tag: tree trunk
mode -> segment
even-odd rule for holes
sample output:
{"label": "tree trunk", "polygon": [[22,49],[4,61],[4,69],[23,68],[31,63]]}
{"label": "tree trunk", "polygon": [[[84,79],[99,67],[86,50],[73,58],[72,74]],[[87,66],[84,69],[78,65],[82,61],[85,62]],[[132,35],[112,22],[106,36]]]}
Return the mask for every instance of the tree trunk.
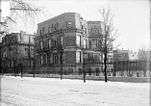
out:
{"label": "tree trunk", "polygon": [[60,56],[60,78],[62,81],[63,69],[63,51],[61,51]]}
{"label": "tree trunk", "polygon": [[107,82],[107,53],[104,53],[104,70],[105,78],[105,82]]}
{"label": "tree trunk", "polygon": [[35,61],[35,57],[34,56],[33,63],[33,77],[35,77],[35,65],[36,65]]}

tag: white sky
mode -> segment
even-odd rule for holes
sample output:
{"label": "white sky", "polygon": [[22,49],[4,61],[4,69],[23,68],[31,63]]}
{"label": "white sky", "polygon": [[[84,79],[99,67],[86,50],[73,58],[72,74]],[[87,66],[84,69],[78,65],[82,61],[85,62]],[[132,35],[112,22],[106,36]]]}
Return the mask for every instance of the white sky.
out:
{"label": "white sky", "polygon": [[[66,12],[76,12],[80,13],[83,18],[88,21],[89,20],[100,20],[100,16],[99,11],[102,7],[109,8],[111,9],[113,14],[114,14],[114,25],[118,30],[120,35],[119,36],[116,41],[116,44],[121,44],[119,48],[138,50],[136,49],[143,48],[149,48],[150,38],[150,13],[149,15],[150,10],[149,3],[151,3],[147,0],[124,0],[126,1],[120,0],[72,0],[30,0],[33,5],[34,3],[34,6],[37,6],[43,9],[43,13],[38,19],[37,17],[36,23],[41,22],[45,20]],[[9,14],[8,7],[9,9],[9,5],[3,2],[2,5],[3,12],[2,15],[5,16]],[[24,28],[23,30],[30,32],[33,32],[33,28]],[[34,32],[35,30],[36,32],[36,27],[34,25]],[[26,29],[32,29],[32,30],[24,30]],[[18,27],[21,28],[23,27]]]}

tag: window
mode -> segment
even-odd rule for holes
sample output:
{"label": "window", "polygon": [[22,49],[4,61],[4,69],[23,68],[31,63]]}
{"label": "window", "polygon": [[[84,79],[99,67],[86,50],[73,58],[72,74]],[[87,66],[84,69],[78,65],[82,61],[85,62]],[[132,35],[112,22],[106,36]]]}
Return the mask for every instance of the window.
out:
{"label": "window", "polygon": [[82,62],[81,57],[81,52],[79,50],[76,54],[76,61],[77,63],[81,63]]}
{"label": "window", "polygon": [[29,48],[25,48],[25,56],[28,56],[29,54]]}
{"label": "window", "polygon": [[91,28],[91,32],[95,34],[98,34],[98,29],[96,28]]}
{"label": "window", "polygon": [[77,69],[80,71],[78,71],[80,76],[82,73],[82,69],[81,68]]}
{"label": "window", "polygon": [[92,43],[91,45],[91,41],[89,41],[89,47],[91,50]]}
{"label": "window", "polygon": [[48,33],[51,33],[51,28],[49,24],[48,29]]}
{"label": "window", "polygon": [[85,40],[84,38],[83,43],[84,48],[86,48],[86,38]]}
{"label": "window", "polygon": [[41,66],[43,63],[43,56],[41,55],[40,60]]}
{"label": "window", "polygon": [[4,58],[7,57],[7,51],[4,51],[3,56]]}
{"label": "window", "polygon": [[53,62],[53,59],[51,53],[49,57],[50,59],[50,64],[54,63]]}
{"label": "window", "polygon": [[97,43],[97,41],[95,39],[91,41],[91,47],[92,49],[96,49]]}
{"label": "window", "polygon": [[48,43],[49,41],[49,48],[51,48],[51,39],[49,39]]}
{"label": "window", "polygon": [[51,27],[51,32],[56,31],[58,29],[58,25],[59,25],[57,22],[56,24],[52,24]]}
{"label": "window", "polygon": [[55,31],[54,30],[54,24],[52,24],[51,27],[51,32]]}
{"label": "window", "polygon": [[86,39],[86,48],[88,48],[88,39]]}
{"label": "window", "polygon": [[54,26],[54,30],[57,30],[58,28],[58,24],[57,22]]}
{"label": "window", "polygon": [[45,28],[46,27],[42,27],[42,34],[44,34]]}
{"label": "window", "polygon": [[66,23],[66,27],[68,28],[72,28],[72,22],[70,21]]}
{"label": "window", "polygon": [[57,55],[53,55],[53,63],[56,64],[58,63],[58,56]]}
{"label": "window", "polygon": [[58,41],[54,40],[54,45],[52,46],[57,47],[57,42]]}
{"label": "window", "polygon": [[84,29],[84,27],[85,26],[81,25],[81,29]]}
{"label": "window", "polygon": [[40,30],[40,37],[42,34],[42,30]]}
{"label": "window", "polygon": [[45,55],[45,62],[47,65],[47,59],[48,55],[46,53]]}
{"label": "window", "polygon": [[61,45],[63,45],[63,37],[59,38],[61,39]]}
{"label": "window", "polygon": [[87,28],[84,28],[84,31],[86,35],[87,33]]}
{"label": "window", "polygon": [[41,40],[40,44],[40,48],[43,49],[43,42]]}
{"label": "window", "polygon": [[81,46],[81,36],[76,36],[76,40],[77,46]]}
{"label": "window", "polygon": [[82,63],[82,55],[80,51],[80,63]]}

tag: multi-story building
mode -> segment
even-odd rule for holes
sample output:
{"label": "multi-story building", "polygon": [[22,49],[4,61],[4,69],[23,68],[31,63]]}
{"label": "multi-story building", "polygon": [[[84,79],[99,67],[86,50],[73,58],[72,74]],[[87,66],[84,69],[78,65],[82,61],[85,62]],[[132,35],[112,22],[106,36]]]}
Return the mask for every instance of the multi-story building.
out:
{"label": "multi-story building", "polygon": [[[100,21],[89,21],[87,22],[88,26],[88,30],[89,36],[88,35],[89,41],[89,49],[93,51],[94,53],[98,55],[98,58],[100,55],[100,60],[99,64],[100,68],[99,67],[100,71],[100,75],[104,70],[102,69],[104,68],[103,65],[104,61],[103,60],[103,52],[101,52],[101,47],[100,49],[101,43],[100,39],[104,38],[102,37],[103,35],[103,23]],[[107,71],[108,75],[112,75],[113,68],[113,64],[112,62],[113,58],[113,54],[111,50],[110,54],[109,52],[107,56],[108,57],[107,60],[108,58],[107,63]],[[96,62],[96,59],[95,60]]]}
{"label": "multi-story building", "polygon": [[88,48],[88,35],[87,24],[85,20],[77,13],[65,13],[58,16],[40,23],[38,25],[38,32],[37,30],[38,35],[35,39],[35,56],[37,60],[36,67],[42,68],[42,70],[46,70],[50,72],[56,72],[60,70],[60,66],[62,61],[63,67],[64,72],[71,72],[81,70],[83,61],[83,50],[87,48]]}
{"label": "multi-story building", "polygon": [[88,57],[90,61],[89,63],[89,67],[94,71],[95,69],[96,73],[98,70],[100,74],[104,74],[103,71],[103,57],[102,53],[100,53],[99,47],[98,43],[100,42],[98,41],[102,34],[102,32],[101,28],[102,22],[100,21],[87,21],[88,30],[89,46],[89,51],[92,51],[89,53],[89,57]]}
{"label": "multi-story building", "polygon": [[94,51],[98,51],[99,49],[99,40],[98,42],[99,39],[97,38],[100,38],[102,34],[102,28],[101,30],[102,24],[102,22],[100,21],[89,21],[87,22],[88,26],[88,30],[89,36],[88,35],[89,39],[89,49]]}
{"label": "multi-story building", "polygon": [[70,13],[65,13],[51,19],[50,19],[38,24],[38,35],[35,39],[35,54],[37,61],[36,67],[44,71],[45,70],[51,72],[56,72],[60,70],[61,66],[61,61],[63,61],[63,71],[66,72],[81,72],[83,68],[83,64],[84,64],[87,71],[91,73],[92,72],[98,72],[102,69],[102,65],[100,65],[102,58],[100,52],[96,51],[94,41],[92,36],[96,36],[96,33],[92,32],[92,30],[89,31],[90,27],[92,29],[86,21],[77,13],[72,13],[68,12]]}
{"label": "multi-story building", "polygon": [[33,58],[34,54],[33,56],[34,42],[34,36],[32,35],[26,34],[23,32],[19,32],[21,33],[14,33],[8,34],[2,38],[1,54],[2,60],[2,66],[3,72],[13,72],[15,67],[15,70],[21,66],[25,68],[23,69],[28,69],[32,67],[33,63]]}

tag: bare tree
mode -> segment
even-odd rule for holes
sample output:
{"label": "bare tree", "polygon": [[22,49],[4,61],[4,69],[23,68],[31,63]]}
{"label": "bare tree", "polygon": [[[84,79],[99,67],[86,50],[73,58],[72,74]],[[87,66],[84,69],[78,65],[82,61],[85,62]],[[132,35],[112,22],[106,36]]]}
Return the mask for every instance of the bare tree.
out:
{"label": "bare tree", "polygon": [[102,20],[102,26],[101,24],[102,33],[100,35],[98,40],[99,40],[98,44],[99,46],[99,50],[102,54],[103,52],[103,58],[104,68],[105,82],[107,82],[107,67],[108,53],[112,51],[113,49],[113,41],[114,41],[117,34],[117,30],[115,30],[115,27],[113,25],[113,14],[112,14],[110,9],[104,9],[104,8],[100,10],[100,12]]}
{"label": "bare tree", "polygon": [[149,56],[148,57],[149,53],[150,52],[146,53],[148,52],[146,51],[142,48],[143,49],[139,49],[138,54],[138,58],[139,60],[143,60],[146,61]]}
{"label": "bare tree", "polygon": [[[39,14],[37,13],[41,10],[39,8],[35,8],[27,2],[24,1],[26,0],[9,0],[10,6],[10,11],[12,16],[13,13],[15,17],[20,15],[21,12],[23,16],[24,15],[26,19],[33,18]],[[16,24],[17,23],[13,17],[11,16],[7,16],[4,22],[1,22],[1,14],[0,16],[0,25],[6,29],[8,28],[8,25],[10,21]],[[0,30],[0,34],[2,35],[3,34],[8,32],[5,30]],[[1,13],[1,9],[0,7],[0,11]],[[1,4],[1,0],[0,2]]]}
{"label": "bare tree", "polygon": [[37,12],[41,10],[39,8],[35,8],[31,5],[28,4],[30,3],[25,2],[22,0],[11,0],[11,6],[10,10],[13,11],[21,11],[28,16],[32,16],[37,15]]}

